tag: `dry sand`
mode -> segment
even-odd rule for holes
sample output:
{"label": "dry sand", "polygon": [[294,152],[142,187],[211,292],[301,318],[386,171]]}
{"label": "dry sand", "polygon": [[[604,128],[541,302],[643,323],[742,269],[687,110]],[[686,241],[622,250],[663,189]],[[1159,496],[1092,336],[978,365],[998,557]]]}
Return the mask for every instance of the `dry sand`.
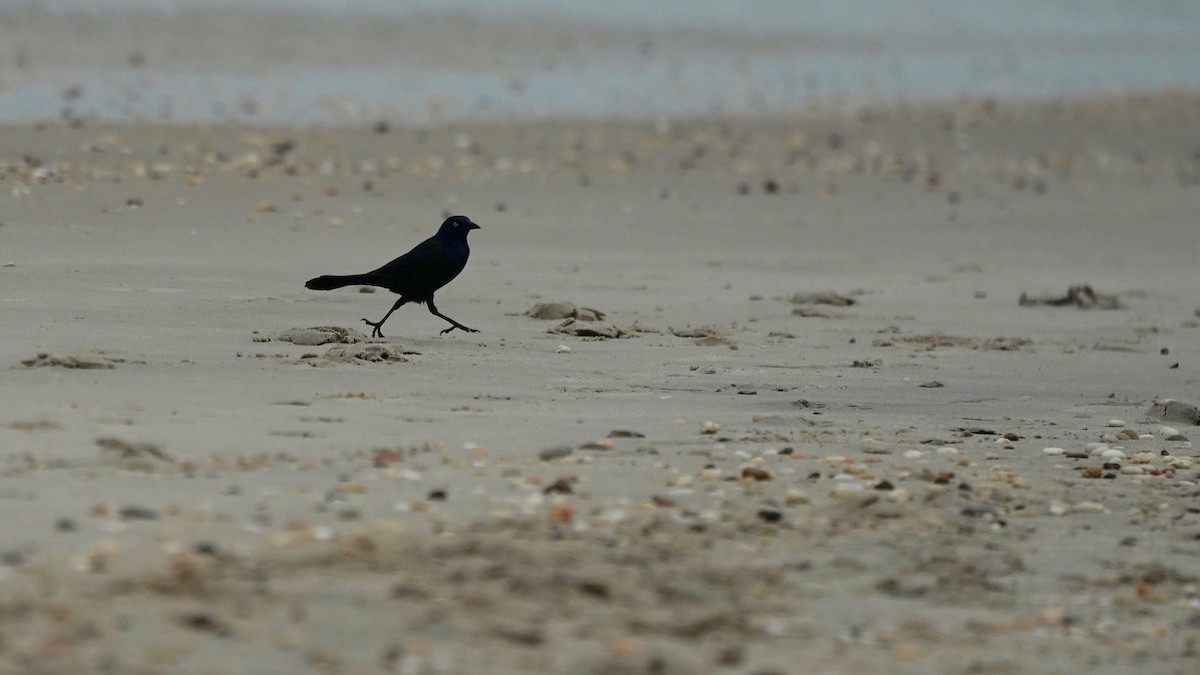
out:
{"label": "dry sand", "polygon": [[[1154,398],[1200,399],[1200,229],[1200,100],[1190,94],[1071,102],[970,101],[926,107],[823,110],[789,119],[537,124],[375,131],[81,126],[0,128],[0,510],[0,673],[839,673],[1194,672],[1200,648],[1200,553],[1195,426],[1148,419]],[[315,274],[365,271],[408,249],[454,212],[480,222],[467,272],[438,295],[440,310],[483,333],[438,335],[445,324],[417,306],[392,317],[382,343],[299,345],[278,338],[292,328],[360,329],[391,306],[389,293],[306,292],[302,282]],[[551,332],[565,322],[525,316],[538,303],[563,301],[602,312],[567,326],[614,339]],[[1118,309],[1018,304],[1085,284],[1118,300]]]}

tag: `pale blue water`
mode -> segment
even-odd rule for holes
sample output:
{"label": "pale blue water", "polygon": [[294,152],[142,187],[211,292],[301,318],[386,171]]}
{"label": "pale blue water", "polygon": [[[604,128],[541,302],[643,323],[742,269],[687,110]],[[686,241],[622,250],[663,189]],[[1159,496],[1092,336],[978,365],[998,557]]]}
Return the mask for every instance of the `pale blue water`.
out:
{"label": "pale blue water", "polygon": [[[34,6],[58,12],[215,11],[251,7],[318,15],[336,29],[339,19],[350,14],[393,17],[466,16],[489,23],[518,24],[529,21],[589,25],[650,33],[684,27],[727,35],[795,38],[795,48],[768,50],[716,48],[676,60],[617,53],[585,55],[560,68],[533,68],[515,74],[523,87],[512,88],[513,76],[484,71],[367,66],[291,67],[281,63],[263,72],[220,72],[196,64],[173,72],[79,68],[33,77],[7,72],[0,53],[0,78],[7,76],[6,91],[0,94],[0,121],[56,117],[63,106],[62,87],[80,83],[87,96],[72,105],[75,113],[104,119],[165,118],[178,122],[211,121],[310,123],[354,123],[385,118],[405,124],[430,121],[430,99],[439,100],[438,119],[486,119],[552,116],[623,116],[786,111],[817,101],[837,99],[890,101],[967,95],[1036,96],[1153,90],[1165,87],[1200,89],[1200,0],[995,0],[990,2],[958,0],[576,0],[142,0],[7,0],[0,7]],[[873,46],[870,50],[842,48],[841,44]],[[239,103],[252,97],[253,110]]]}
{"label": "pale blue water", "polygon": [[778,34],[813,32],[854,35],[920,35],[956,32],[1013,38],[1032,35],[1071,37],[1092,36],[1192,39],[1200,37],[1200,3],[1193,0],[7,0],[6,7],[36,6],[56,11],[202,10],[209,11],[252,7],[327,14],[334,17],[351,13],[370,13],[397,16],[438,14],[475,16],[497,21],[520,22],[535,17],[631,28],[698,27]]}

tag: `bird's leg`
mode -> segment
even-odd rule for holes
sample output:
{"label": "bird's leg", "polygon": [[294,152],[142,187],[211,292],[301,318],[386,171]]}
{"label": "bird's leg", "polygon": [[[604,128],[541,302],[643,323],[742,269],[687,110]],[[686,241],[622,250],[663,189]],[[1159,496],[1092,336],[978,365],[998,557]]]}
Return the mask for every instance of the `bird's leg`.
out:
{"label": "bird's leg", "polygon": [[426,304],[431,313],[439,317],[452,324],[450,328],[445,329],[439,333],[444,334],[451,332],[457,328],[466,332],[478,333],[480,331],[468,327],[439,312],[431,299]]}
{"label": "bird's leg", "polygon": [[372,322],[365,318],[362,319],[363,322],[373,327],[373,329],[371,337],[377,337],[382,338],[384,337],[381,331],[381,327],[391,315],[391,314],[409,301],[401,296],[380,321],[376,322]]}

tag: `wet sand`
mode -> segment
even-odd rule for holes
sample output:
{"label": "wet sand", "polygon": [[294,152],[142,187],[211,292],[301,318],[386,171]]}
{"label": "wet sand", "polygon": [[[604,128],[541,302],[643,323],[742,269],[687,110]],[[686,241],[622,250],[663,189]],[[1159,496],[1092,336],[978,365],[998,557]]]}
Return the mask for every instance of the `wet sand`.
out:
{"label": "wet sand", "polygon": [[[974,100],[927,106],[823,109],[787,118],[516,124],[379,131],[42,125],[0,128],[0,369],[0,495],[6,526],[0,545],[0,673],[414,673],[1189,672],[1200,640],[1194,420],[1148,417],[1154,399],[1200,400],[1198,99],[1191,94],[1067,101]],[[363,342],[353,334],[392,305],[390,293],[306,292],[308,277],[369,270],[410,248],[453,212],[480,222],[467,271],[438,295],[438,309],[482,333],[437,335],[445,324],[421,307],[404,307],[385,325],[386,341]],[[531,318],[526,311],[552,301],[598,310],[569,320]]]}

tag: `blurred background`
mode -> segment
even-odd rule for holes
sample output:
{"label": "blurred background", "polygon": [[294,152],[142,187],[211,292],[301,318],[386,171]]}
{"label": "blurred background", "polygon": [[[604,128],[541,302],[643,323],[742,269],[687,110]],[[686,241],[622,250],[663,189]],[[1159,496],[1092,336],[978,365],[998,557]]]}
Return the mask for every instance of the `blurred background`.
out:
{"label": "blurred background", "polygon": [[3,0],[0,4],[0,123],[51,119],[191,123],[354,125],[384,121],[398,125],[556,117],[652,117],[668,115],[776,114],[811,106],[978,96],[1072,96],[1200,87],[1200,2],[1185,0],[606,0]]}

